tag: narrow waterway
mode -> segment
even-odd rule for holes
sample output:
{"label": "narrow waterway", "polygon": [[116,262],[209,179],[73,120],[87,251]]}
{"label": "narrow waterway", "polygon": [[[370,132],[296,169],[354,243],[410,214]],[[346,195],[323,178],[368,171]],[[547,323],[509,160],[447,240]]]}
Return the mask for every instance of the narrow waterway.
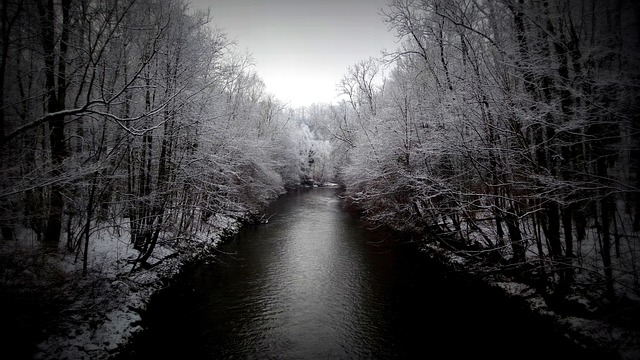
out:
{"label": "narrow waterway", "polygon": [[396,241],[384,234],[363,229],[355,217],[344,211],[336,189],[316,188],[292,193],[275,202],[268,210],[270,223],[244,229],[234,240],[223,246],[216,262],[197,266],[181,276],[179,281],[153,300],[143,321],[147,330],[135,342],[125,357],[136,359],[162,358],[183,359],[392,359],[489,357],[493,359],[574,358],[585,355],[567,344],[540,324],[486,289],[458,279],[419,255],[414,244]]}

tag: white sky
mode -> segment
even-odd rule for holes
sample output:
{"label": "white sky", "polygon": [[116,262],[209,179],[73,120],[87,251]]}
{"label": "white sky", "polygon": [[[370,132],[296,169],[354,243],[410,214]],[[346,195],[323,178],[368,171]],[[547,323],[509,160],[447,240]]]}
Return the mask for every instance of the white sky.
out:
{"label": "white sky", "polygon": [[380,9],[386,6],[386,0],[190,0],[191,7],[203,9],[210,7],[213,25],[223,29],[229,38],[237,42],[238,50],[251,54],[255,63],[257,72],[266,84],[267,90],[281,100],[289,103],[293,106],[307,106],[315,102],[330,102],[336,99],[336,85],[351,65],[371,57],[379,57],[383,49],[392,50],[396,48],[395,38],[382,20]]}

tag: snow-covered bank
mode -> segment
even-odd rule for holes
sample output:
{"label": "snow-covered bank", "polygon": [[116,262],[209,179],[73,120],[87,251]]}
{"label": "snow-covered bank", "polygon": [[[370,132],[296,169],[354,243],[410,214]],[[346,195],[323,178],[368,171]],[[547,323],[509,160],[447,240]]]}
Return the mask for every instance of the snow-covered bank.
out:
{"label": "snow-covered bank", "polygon": [[[82,261],[76,261],[76,256],[63,250],[44,256],[38,241],[8,242],[0,243],[0,255],[6,266],[11,258],[12,266],[3,268],[3,297],[27,297],[47,293],[40,301],[51,301],[55,312],[44,325],[37,337],[45,339],[37,344],[35,359],[107,359],[116,355],[131,339],[135,334],[141,331],[141,316],[152,296],[161,289],[167,286],[186,264],[192,261],[215,254],[217,248],[224,238],[237,232],[241,225],[241,219],[223,216],[217,216],[209,231],[187,241],[160,241],[149,262],[151,266],[146,269],[138,267],[132,272],[132,262],[138,255],[123,231],[117,233],[112,229],[97,233],[90,245],[87,275],[82,275]],[[33,261],[39,261],[40,270],[19,266]],[[14,310],[29,312],[29,307]],[[32,356],[26,353],[18,356]],[[13,344],[8,344],[10,351]]]}
{"label": "snow-covered bank", "polygon": [[516,276],[509,276],[508,272],[476,262],[441,247],[434,243],[426,243],[422,248],[427,255],[455,271],[477,280],[485,282],[489,286],[500,291],[513,302],[540,319],[549,323],[559,332],[579,346],[591,350],[604,352],[622,360],[636,360],[640,358],[640,301],[630,293],[621,297],[622,300],[615,304],[595,304],[594,299],[598,296],[587,291],[579,295],[575,295],[567,302],[556,304],[550,299],[542,295],[530,284],[524,282]]}

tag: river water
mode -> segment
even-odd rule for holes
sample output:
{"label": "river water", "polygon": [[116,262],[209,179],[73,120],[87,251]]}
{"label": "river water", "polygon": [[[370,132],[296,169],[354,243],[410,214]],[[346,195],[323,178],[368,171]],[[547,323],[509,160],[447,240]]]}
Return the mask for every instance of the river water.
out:
{"label": "river water", "polygon": [[197,265],[180,276],[179,281],[153,300],[144,319],[145,332],[135,342],[124,358],[137,359],[161,358],[182,359],[381,359],[456,358],[529,359],[549,357],[584,358],[585,354],[551,333],[548,328],[487,289],[457,277],[420,255],[412,243],[398,241],[383,233],[363,229],[356,218],[344,210],[336,188],[316,188],[293,192],[276,201],[266,212],[271,216],[268,224],[245,228],[233,240],[221,247],[217,262]]}

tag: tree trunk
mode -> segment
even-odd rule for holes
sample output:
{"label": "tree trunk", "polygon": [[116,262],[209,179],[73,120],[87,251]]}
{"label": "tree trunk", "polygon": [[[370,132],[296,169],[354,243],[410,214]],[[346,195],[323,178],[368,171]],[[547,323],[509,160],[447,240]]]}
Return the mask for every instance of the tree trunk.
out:
{"label": "tree trunk", "polygon": [[[53,0],[48,0],[46,6],[39,0],[38,8],[42,25],[42,40],[45,68],[45,82],[47,101],[47,110],[50,115],[65,109],[67,84],[66,73],[67,50],[70,27],[69,15],[71,0],[61,0],[62,25],[60,33],[60,39],[56,42],[55,30],[56,22],[56,11]],[[52,177],[57,178],[64,174],[62,167],[64,159],[68,156],[65,138],[65,115],[53,115],[49,121],[50,130],[49,134],[50,150],[52,166]],[[49,201],[49,211],[45,233],[44,240],[49,246],[56,248],[60,240],[64,205],[63,188],[57,183],[51,186],[51,193]],[[58,44],[58,49],[56,52],[56,44]]]}
{"label": "tree trunk", "polygon": [[[608,190],[604,188],[601,190],[602,196],[600,203],[601,211],[600,221],[601,219],[601,232],[602,236],[601,253],[607,295],[611,300],[615,300],[615,295],[611,257],[611,235],[610,230],[611,210],[612,204],[609,196],[606,192]],[[602,157],[597,160],[597,168],[598,176],[603,179],[607,177],[607,169],[606,158]]]}
{"label": "tree trunk", "polygon": [[562,211],[562,224],[564,236],[565,250],[565,264],[562,269],[563,273],[562,278],[564,278],[567,284],[574,282],[573,260],[574,256],[573,244],[572,213],[573,205],[571,204],[564,207]]}
{"label": "tree trunk", "polygon": [[519,222],[518,217],[513,208],[510,208],[505,216],[505,222],[507,226],[509,233],[513,254],[513,258],[514,262],[520,263],[524,263],[526,260],[525,247],[523,243],[522,234],[519,226]]}

